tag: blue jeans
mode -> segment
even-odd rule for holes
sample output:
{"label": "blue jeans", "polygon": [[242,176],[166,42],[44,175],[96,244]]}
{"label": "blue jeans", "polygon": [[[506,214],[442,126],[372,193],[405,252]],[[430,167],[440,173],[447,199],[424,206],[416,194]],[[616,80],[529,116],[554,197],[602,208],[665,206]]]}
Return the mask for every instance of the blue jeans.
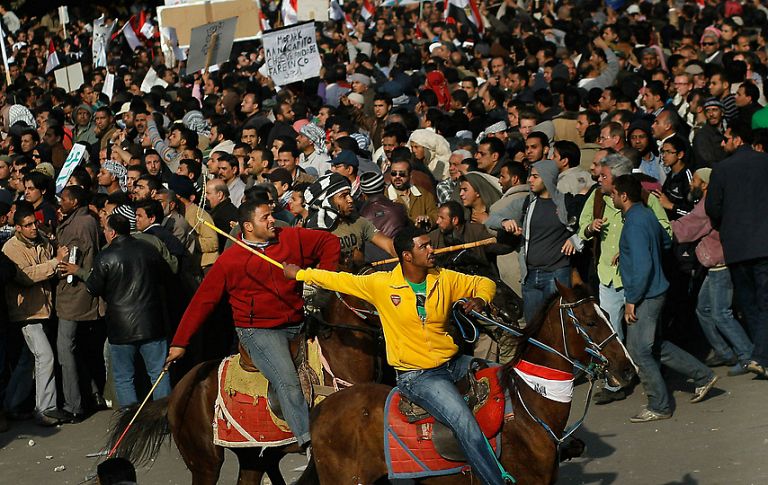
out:
{"label": "blue jeans", "polygon": [[709,270],[699,292],[696,312],[702,329],[707,339],[718,357],[728,360],[737,359],[742,365],[749,361],[753,350],[753,346],[742,326],[733,316],[731,306],[733,295],[733,287],[730,273],[727,268],[717,270]]}
{"label": "blue jeans", "polygon": [[480,477],[481,484],[504,484],[499,467],[471,410],[457,389],[454,383],[467,374],[472,356],[460,355],[447,363],[433,369],[399,372],[397,379],[397,385],[404,396],[430,413],[435,419],[449,427],[453,432],[475,474]]}
{"label": "blue jeans", "polygon": [[254,364],[275,389],[285,418],[291,430],[301,446],[310,441],[309,426],[309,409],[301,388],[297,371],[291,356],[289,342],[299,334],[302,325],[296,325],[287,327],[275,328],[243,328],[237,327],[236,331],[240,341],[247,350],[250,357]]}
{"label": "blue jeans", "polygon": [[734,295],[739,309],[745,317],[747,325],[754,347],[751,358],[764,366],[768,366],[768,258],[762,258],[729,265],[734,287]]}
{"label": "blue jeans", "polygon": [[549,271],[533,268],[528,268],[527,274],[522,285],[523,307],[524,317],[527,324],[531,324],[535,316],[544,306],[548,298],[557,293],[557,289],[555,284],[555,280],[566,286],[570,286],[570,279],[571,271],[570,266],[553,271]]}
{"label": "blue jeans", "polygon": [[[134,362],[137,352],[142,356],[147,372],[153,384],[162,372],[168,350],[166,339],[158,339],[127,344],[109,344],[111,367],[114,383],[116,398],[120,407],[126,407],[138,402],[137,396],[134,384],[135,368]],[[170,379],[166,377],[157,386],[153,394],[153,399],[157,400],[167,396],[171,393]]]}
{"label": "blue jeans", "polygon": [[661,295],[656,297],[645,299],[635,307],[637,321],[629,325],[627,329],[627,346],[629,353],[639,370],[640,379],[648,398],[648,409],[658,413],[671,413],[671,405],[668,391],[660,370],[660,363],[687,377],[692,378],[696,387],[701,386],[708,382],[714,375],[712,371],[694,357],[670,342],[663,339],[658,333],[659,318],[665,297]]}

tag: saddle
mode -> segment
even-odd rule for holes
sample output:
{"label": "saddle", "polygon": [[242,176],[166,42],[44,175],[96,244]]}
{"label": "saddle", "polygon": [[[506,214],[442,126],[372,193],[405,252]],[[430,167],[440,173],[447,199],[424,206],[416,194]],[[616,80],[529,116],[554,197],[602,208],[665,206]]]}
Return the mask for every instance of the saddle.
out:
{"label": "saddle", "polygon": [[[505,408],[504,394],[498,382],[498,367],[491,368],[483,360],[472,360],[468,374],[455,384],[467,404],[471,409],[486,437],[491,438],[499,432],[503,423]],[[434,447],[440,456],[447,460],[454,461],[467,461],[464,453],[450,428],[436,420],[426,410],[409,400],[401,392],[398,404],[398,410],[403,420],[419,428],[422,439],[431,439]]]}

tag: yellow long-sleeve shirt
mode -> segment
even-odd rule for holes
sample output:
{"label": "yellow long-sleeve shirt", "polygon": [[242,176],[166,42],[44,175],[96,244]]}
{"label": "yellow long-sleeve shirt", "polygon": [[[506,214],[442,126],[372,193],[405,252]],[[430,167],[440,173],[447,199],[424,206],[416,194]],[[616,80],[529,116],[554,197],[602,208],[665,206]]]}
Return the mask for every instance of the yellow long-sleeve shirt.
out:
{"label": "yellow long-sleeve shirt", "polygon": [[296,276],[297,280],[361,298],[373,304],[378,310],[384,333],[388,364],[399,370],[414,370],[435,368],[450,360],[459,350],[448,332],[451,307],[454,302],[462,298],[478,297],[490,303],[495,293],[496,285],[492,280],[479,276],[474,276],[443,269],[431,270],[427,276],[426,318],[423,323],[417,312],[415,294],[404,277],[400,264],[390,272],[379,272],[367,275],[356,275],[313,269],[300,270]]}

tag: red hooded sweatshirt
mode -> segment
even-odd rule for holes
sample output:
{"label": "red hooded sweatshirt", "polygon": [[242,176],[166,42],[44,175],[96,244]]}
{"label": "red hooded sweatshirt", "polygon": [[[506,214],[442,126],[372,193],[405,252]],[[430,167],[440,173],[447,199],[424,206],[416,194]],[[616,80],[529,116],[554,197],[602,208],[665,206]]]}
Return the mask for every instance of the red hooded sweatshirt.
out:
{"label": "red hooded sweatshirt", "polygon": [[[226,292],[232,309],[235,327],[270,328],[302,322],[303,316],[302,283],[285,278],[281,269],[235,244],[220,256],[204,279],[186,310],[173,339],[172,346],[186,347],[191,337],[205,321]],[[303,268],[312,267],[335,271],[340,255],[340,243],[338,237],[328,232],[299,228],[278,228],[276,240],[262,252],[276,261],[295,264]]]}

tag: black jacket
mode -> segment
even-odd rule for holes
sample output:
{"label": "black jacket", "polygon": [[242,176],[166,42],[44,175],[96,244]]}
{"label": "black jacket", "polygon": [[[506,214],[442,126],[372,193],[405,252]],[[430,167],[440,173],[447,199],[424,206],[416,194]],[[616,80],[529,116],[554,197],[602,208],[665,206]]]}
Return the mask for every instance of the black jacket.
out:
{"label": "black jacket", "polygon": [[96,256],[93,269],[86,282],[87,289],[93,294],[102,297],[106,303],[107,336],[111,344],[126,344],[156,339],[164,337],[164,312],[162,300],[162,287],[170,270],[156,249],[149,244],[129,236],[118,236]]}
{"label": "black jacket", "polygon": [[711,218],[713,227],[719,230],[726,263],[731,264],[755,259],[768,257],[768,207],[765,203],[766,181],[768,177],[768,154],[757,152],[747,146],[741,146],[732,155],[714,166],[705,201],[706,214]]}
{"label": "black jacket", "polygon": [[689,169],[685,168],[677,173],[669,173],[662,187],[662,192],[673,204],[673,208],[666,211],[670,220],[675,220],[689,213],[693,208],[694,203],[687,198],[690,191],[690,186],[692,179],[692,174]]}
{"label": "black jacket", "polygon": [[[228,234],[232,230],[231,221],[237,222],[239,220],[238,209],[229,199],[226,199],[209,212],[217,228],[218,228]],[[227,241],[226,237],[218,233],[219,245],[219,251],[220,255],[224,251]]]}

